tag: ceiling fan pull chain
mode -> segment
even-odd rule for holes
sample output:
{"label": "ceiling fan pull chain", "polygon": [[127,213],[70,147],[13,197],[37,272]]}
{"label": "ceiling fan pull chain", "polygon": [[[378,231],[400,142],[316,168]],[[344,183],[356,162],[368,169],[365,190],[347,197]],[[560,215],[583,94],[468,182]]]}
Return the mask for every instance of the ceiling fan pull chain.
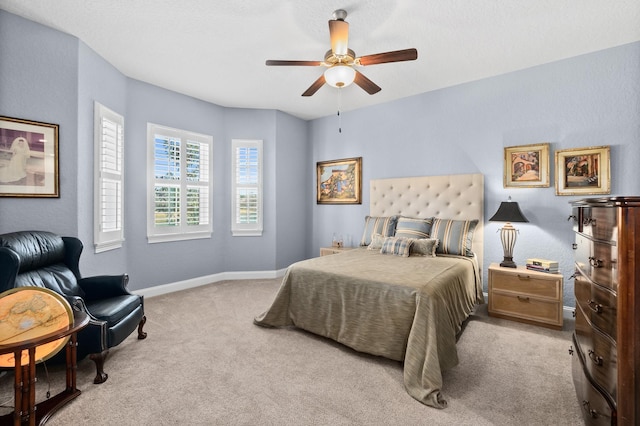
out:
{"label": "ceiling fan pull chain", "polygon": [[342,130],[341,127],[341,119],[342,119],[340,110],[341,110],[342,90],[340,87],[338,90],[338,109],[337,113],[338,119],[339,128],[339,132],[340,134]]}

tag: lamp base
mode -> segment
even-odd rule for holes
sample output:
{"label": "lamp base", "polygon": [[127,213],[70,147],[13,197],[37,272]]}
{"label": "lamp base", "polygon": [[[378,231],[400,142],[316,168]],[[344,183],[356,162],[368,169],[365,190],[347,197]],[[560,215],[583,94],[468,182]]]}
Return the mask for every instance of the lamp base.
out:
{"label": "lamp base", "polygon": [[507,257],[505,256],[503,260],[500,264],[501,267],[516,268],[517,266],[513,260],[512,261],[512,257]]}

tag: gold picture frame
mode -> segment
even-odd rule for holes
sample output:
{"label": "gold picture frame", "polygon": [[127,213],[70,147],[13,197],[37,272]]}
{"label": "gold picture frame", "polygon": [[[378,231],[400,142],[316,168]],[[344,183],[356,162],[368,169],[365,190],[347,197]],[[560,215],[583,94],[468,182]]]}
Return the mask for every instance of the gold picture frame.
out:
{"label": "gold picture frame", "polygon": [[60,126],[53,124],[0,116],[0,197],[59,197],[58,131]]}
{"label": "gold picture frame", "polygon": [[505,188],[546,187],[550,187],[550,166],[549,168],[550,154],[549,143],[504,147],[504,178],[503,182]]}
{"label": "gold picture frame", "polygon": [[317,204],[362,204],[362,157],[351,158],[328,161],[318,162],[316,166],[317,184]]}
{"label": "gold picture frame", "polygon": [[559,150],[555,152],[556,174],[556,195],[583,195],[610,194],[610,146],[598,146],[594,147],[578,148]]}

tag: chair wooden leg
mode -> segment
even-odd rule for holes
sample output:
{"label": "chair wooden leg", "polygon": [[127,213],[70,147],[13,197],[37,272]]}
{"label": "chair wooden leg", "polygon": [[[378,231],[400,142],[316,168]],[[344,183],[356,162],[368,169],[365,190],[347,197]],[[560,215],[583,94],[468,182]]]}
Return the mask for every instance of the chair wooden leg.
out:
{"label": "chair wooden leg", "polygon": [[103,383],[107,380],[108,376],[104,371],[104,363],[109,352],[109,350],[106,350],[100,353],[90,354],[89,356],[91,360],[93,360],[96,366],[96,371],[97,373],[94,379],[94,384],[99,384]]}
{"label": "chair wooden leg", "polygon": [[139,323],[138,328],[138,339],[140,339],[141,340],[146,338],[147,337],[147,333],[142,330],[146,322],[146,316],[143,316]]}

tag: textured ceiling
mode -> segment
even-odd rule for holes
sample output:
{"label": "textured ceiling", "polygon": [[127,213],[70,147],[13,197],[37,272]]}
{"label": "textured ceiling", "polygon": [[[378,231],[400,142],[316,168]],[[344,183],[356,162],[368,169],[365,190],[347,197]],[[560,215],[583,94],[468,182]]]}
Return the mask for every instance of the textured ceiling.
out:
{"label": "textured ceiling", "polygon": [[[591,52],[640,40],[640,0],[445,0],[238,0],[0,0],[0,8],[77,37],[127,76],[226,107],[277,109],[305,119],[310,119],[335,114],[339,106],[346,111]],[[371,96],[355,85],[340,90],[324,85],[314,96],[305,98],[299,96],[322,74],[323,67],[266,67],[265,59],[322,60],[329,46],[328,22],[333,11],[341,8],[347,10],[350,25],[349,46],[359,56],[413,47],[418,49],[417,61],[366,66],[358,69],[382,88],[381,92]]]}

